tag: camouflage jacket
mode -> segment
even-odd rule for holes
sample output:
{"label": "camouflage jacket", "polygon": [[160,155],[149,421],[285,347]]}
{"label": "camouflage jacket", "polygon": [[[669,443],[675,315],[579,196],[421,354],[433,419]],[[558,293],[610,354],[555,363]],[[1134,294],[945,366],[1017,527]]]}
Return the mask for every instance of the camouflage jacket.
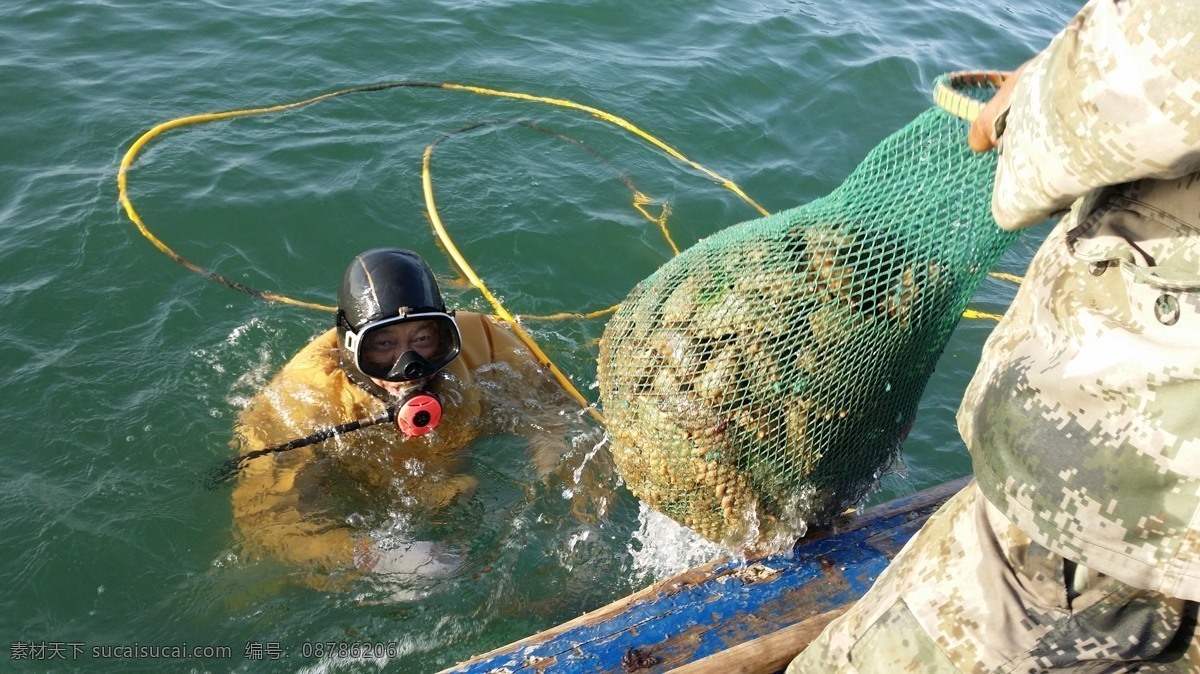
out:
{"label": "camouflage jacket", "polygon": [[959,428],[971,453],[978,484],[989,500],[1035,541],[1072,560],[1134,586],[1200,601],[1200,173],[1200,10],[1192,0],[1092,0],[1025,70],[1006,115],[993,206],[998,224],[1011,230],[1038,222],[1070,207],[1034,258],[1012,306],[989,339],[959,412]]}

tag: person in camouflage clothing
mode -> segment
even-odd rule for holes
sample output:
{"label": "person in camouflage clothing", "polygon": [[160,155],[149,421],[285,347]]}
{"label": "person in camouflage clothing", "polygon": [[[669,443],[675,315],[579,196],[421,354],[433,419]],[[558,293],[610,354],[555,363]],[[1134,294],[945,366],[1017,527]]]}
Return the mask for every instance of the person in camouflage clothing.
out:
{"label": "person in camouflage clothing", "polygon": [[826,629],[791,665],[787,672],[1033,672],[1060,668],[1087,671],[1200,671],[1200,308],[1200,6],[1192,0],[1091,0],[1044,51],[1011,77],[973,126],[970,142],[975,150],[1001,147],[992,210],[1002,228],[1019,229],[1067,211],[1035,256],[1012,306],[991,335],[959,411],[959,430],[972,456],[975,480],[934,515],[855,606]]}

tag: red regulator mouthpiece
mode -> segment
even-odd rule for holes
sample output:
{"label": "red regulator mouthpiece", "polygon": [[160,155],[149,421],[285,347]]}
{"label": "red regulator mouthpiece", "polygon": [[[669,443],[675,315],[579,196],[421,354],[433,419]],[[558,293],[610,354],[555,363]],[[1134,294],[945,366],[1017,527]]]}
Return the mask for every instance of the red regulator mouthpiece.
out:
{"label": "red regulator mouthpiece", "polygon": [[396,410],[395,422],[398,428],[406,437],[413,437],[428,434],[436,428],[442,416],[442,407],[437,397],[427,392],[418,392],[405,397]]}

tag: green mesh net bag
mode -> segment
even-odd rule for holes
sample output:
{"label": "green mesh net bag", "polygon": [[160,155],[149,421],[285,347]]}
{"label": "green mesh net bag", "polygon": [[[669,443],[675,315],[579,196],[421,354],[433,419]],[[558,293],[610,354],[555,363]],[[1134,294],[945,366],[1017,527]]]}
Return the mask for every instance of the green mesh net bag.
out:
{"label": "green mesh net bag", "polygon": [[990,201],[996,164],[995,151],[974,155],[965,144],[969,122],[1002,80],[997,73],[957,73],[940,77],[934,88],[938,104],[880,143],[833,193],[803,206],[730,227],[695,244],[636,286],[604,329],[598,364],[600,396],[618,470],[632,492],[644,502],[706,538],[740,549],[763,549],[786,541],[859,501],[895,459],[915,417],[923,389],[970,297],[1015,236],[999,229],[990,215]]}

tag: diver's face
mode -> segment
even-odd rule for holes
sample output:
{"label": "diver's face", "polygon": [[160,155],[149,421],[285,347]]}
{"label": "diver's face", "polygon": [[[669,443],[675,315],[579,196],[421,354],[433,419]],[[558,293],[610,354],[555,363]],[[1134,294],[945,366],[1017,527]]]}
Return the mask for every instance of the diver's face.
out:
{"label": "diver's face", "polygon": [[410,350],[414,351],[426,359],[432,358],[438,351],[439,342],[435,323],[431,320],[396,323],[370,332],[364,337],[364,342],[361,347],[365,359],[374,366],[388,367],[396,362],[403,353]]}
{"label": "diver's face", "polygon": [[[433,359],[439,353],[439,340],[435,322],[431,320],[398,323],[375,330],[366,335],[360,348],[363,359],[373,366],[385,370],[390,369],[404,353],[411,350],[426,359]],[[372,377],[373,382],[393,394],[398,394],[428,381],[429,376],[418,380],[399,382],[391,382]]]}

